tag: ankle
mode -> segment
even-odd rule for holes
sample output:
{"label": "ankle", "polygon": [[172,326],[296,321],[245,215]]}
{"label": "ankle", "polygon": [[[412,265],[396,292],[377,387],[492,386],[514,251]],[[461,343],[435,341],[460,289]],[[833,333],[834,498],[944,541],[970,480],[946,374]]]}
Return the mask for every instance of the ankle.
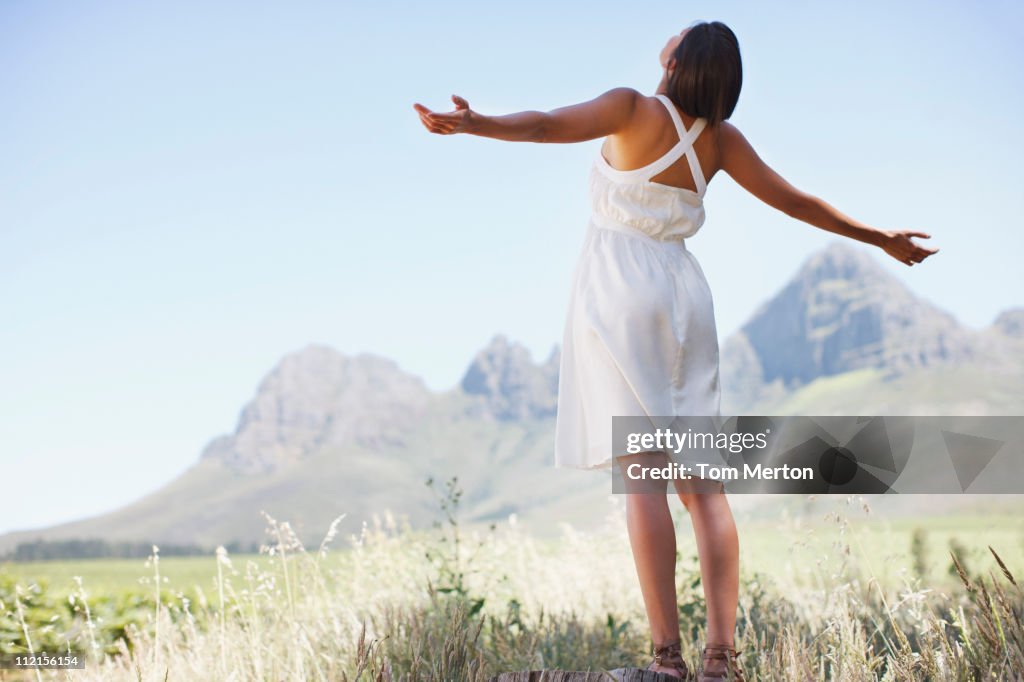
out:
{"label": "ankle", "polygon": [[730,675],[735,675],[737,680],[743,680],[736,659],[740,652],[735,649],[733,643],[718,642],[720,643],[706,643],[702,652],[702,669],[715,679]]}

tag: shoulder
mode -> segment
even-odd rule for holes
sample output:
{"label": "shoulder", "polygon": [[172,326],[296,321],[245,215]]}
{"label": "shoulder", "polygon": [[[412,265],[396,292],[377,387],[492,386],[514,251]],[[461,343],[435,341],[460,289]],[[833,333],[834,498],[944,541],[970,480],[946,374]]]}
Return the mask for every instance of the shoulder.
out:
{"label": "shoulder", "polygon": [[718,148],[724,160],[743,153],[750,149],[750,144],[740,130],[734,125],[728,121],[722,121],[718,126],[716,138]]}
{"label": "shoulder", "polygon": [[653,122],[660,121],[664,114],[665,103],[661,101],[657,95],[648,95],[630,87],[617,87],[607,91],[602,97],[606,97],[608,104],[619,112],[628,123],[625,127],[637,132],[648,131]]}
{"label": "shoulder", "polygon": [[621,132],[639,127],[647,120],[647,100],[651,99],[633,88],[629,87],[615,87],[604,92],[593,101],[594,106],[593,115],[616,121],[616,131]]}
{"label": "shoulder", "polygon": [[606,91],[599,97],[605,104],[630,113],[635,111],[642,106],[645,101],[649,98],[635,89],[630,87],[616,87]]}
{"label": "shoulder", "polygon": [[647,97],[635,89],[634,88],[622,86],[613,88],[605,92],[603,96],[617,99],[628,100],[635,100],[646,99]]}
{"label": "shoulder", "polygon": [[744,138],[743,136],[737,127],[728,121],[721,121],[718,126],[718,138],[721,143],[734,143]]}

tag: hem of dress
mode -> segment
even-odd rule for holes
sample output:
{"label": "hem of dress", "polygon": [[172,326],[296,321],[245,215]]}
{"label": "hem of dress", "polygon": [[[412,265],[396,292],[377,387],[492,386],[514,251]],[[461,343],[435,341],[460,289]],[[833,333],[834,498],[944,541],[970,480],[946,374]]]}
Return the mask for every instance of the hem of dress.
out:
{"label": "hem of dress", "polygon": [[[554,462],[554,468],[561,469],[592,470],[607,470],[612,468],[616,457],[627,456],[626,454],[613,456],[609,455],[602,460],[597,460],[597,463],[572,463],[556,458]],[[665,452],[666,456],[674,463],[688,466],[693,470],[697,464],[705,464],[711,466],[721,466],[726,463],[719,461],[713,461],[713,457],[699,458]],[[702,478],[701,476],[694,474],[694,478]]]}
{"label": "hem of dress", "polygon": [[568,460],[559,459],[556,452],[554,467],[562,469],[593,470],[607,470],[612,468],[613,464],[613,455],[608,455],[601,457],[612,449],[610,445],[599,447],[591,447],[586,450],[593,456],[591,458],[578,463],[574,463]]}
{"label": "hem of dress", "polygon": [[571,464],[563,462],[555,461],[554,468],[561,469],[590,470],[594,471],[607,470],[612,468],[612,458],[610,457],[603,462],[596,464]]}

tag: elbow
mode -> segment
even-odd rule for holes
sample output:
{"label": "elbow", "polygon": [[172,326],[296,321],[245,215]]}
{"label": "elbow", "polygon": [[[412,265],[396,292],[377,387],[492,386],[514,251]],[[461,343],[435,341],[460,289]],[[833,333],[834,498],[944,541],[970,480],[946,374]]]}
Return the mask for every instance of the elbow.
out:
{"label": "elbow", "polygon": [[528,141],[536,143],[543,143],[548,142],[550,130],[550,117],[544,113],[540,113],[535,124],[530,131],[528,137]]}
{"label": "elbow", "polygon": [[780,210],[788,216],[797,220],[807,221],[815,211],[816,205],[816,199],[808,195],[801,195],[792,198],[779,206]]}

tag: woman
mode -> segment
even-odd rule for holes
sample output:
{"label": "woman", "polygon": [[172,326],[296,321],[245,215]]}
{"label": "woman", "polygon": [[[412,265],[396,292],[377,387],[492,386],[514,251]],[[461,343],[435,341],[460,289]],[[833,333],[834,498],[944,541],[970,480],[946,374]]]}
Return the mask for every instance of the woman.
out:
{"label": "woman", "polygon": [[[741,56],[735,34],[721,22],[698,22],[669,39],[659,54],[663,75],[652,98],[626,87],[615,88],[588,102],[544,112],[530,111],[491,117],[473,111],[465,99],[453,94],[454,111],[442,114],[414,103],[425,128],[436,134],[464,133],[510,141],[566,143],[606,138],[590,174],[592,214],[583,251],[575,272],[562,352],[556,437],[556,466],[595,469],[612,465],[611,416],[719,415],[718,347],[711,294],[699,264],[684,244],[704,222],[703,196],[707,185],[721,169],[763,202],[815,227],[876,246],[909,267],[936,252],[911,240],[930,236],[917,231],[876,229],[850,218],[821,199],[799,191],[764,163],[737,128],[728,122],[738,100],[742,81]],[[675,490],[692,517],[707,607],[707,625],[701,679],[741,678],[733,640],[738,599],[738,537],[728,502],[721,485],[697,479],[693,482],[674,481]],[[649,495],[634,488],[627,491],[627,526],[656,656],[648,669],[687,679],[690,673],[681,655],[675,584],[675,532],[665,493]],[[666,453],[650,452],[616,457],[620,464],[664,465]]]}

